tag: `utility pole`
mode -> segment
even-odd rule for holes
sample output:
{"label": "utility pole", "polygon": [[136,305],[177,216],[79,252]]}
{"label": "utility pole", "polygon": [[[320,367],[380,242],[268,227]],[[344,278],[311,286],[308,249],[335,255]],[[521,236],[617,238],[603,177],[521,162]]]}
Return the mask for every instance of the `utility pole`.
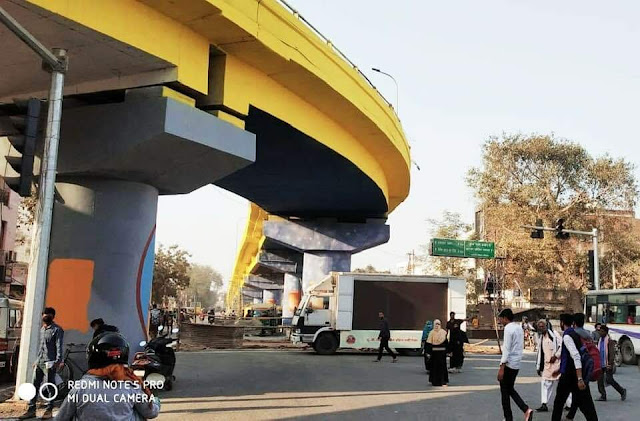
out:
{"label": "utility pole", "polygon": [[62,107],[64,79],[67,68],[67,52],[63,49],[54,49],[50,51],[3,9],[0,6],[0,21],[43,59],[43,70],[51,73],[51,83],[48,100],[48,110],[44,144],[44,150],[41,165],[37,207],[36,212],[31,254],[26,292],[21,340],[16,383],[16,392],[19,385],[28,382],[28,377],[37,358],[42,311],[44,307],[53,207],[54,202],[55,182]]}
{"label": "utility pole", "polygon": [[409,253],[407,253],[408,257],[407,274],[413,275],[414,274],[415,266],[415,250],[413,250]]}

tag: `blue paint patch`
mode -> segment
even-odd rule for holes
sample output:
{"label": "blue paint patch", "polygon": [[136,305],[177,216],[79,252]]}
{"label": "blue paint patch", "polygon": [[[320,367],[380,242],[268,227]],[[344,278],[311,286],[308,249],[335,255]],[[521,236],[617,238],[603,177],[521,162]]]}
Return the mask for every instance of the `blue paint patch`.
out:
{"label": "blue paint patch", "polygon": [[149,245],[144,261],[140,285],[140,300],[143,318],[146,327],[148,325],[149,309],[151,298],[155,252],[155,233]]}

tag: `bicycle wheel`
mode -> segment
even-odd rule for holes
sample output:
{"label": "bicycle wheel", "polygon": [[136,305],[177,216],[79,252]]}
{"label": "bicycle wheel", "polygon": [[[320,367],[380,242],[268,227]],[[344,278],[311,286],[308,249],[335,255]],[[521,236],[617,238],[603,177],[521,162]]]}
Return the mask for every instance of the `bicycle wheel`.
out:
{"label": "bicycle wheel", "polygon": [[70,380],[71,381],[75,380],[73,368],[69,363],[69,362],[65,361],[63,367],[56,372],[61,377],[63,381],[59,388],[58,392],[59,392],[57,399],[62,400],[67,396],[70,390],[68,385]]}

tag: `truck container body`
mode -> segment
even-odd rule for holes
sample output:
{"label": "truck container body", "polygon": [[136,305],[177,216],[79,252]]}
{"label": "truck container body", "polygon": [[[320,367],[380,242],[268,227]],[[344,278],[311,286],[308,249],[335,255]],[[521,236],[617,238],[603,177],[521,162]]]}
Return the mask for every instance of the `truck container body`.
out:
{"label": "truck container body", "polygon": [[325,279],[309,288],[304,294],[293,320],[294,329],[291,336],[293,342],[310,344],[320,354],[332,354],[339,348],[365,349],[380,347],[378,338],[380,323],[378,312],[384,313],[391,329],[390,347],[409,353],[418,353],[422,347],[422,333],[426,322],[439,319],[445,322],[450,312],[454,311],[459,319],[466,319],[466,283],[464,279],[448,277],[351,273],[331,273]]}

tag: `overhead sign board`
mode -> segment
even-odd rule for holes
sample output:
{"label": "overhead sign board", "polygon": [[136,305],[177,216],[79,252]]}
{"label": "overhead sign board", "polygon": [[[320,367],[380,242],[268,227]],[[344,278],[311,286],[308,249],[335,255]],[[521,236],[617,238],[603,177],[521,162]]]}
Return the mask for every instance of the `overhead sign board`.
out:
{"label": "overhead sign board", "polygon": [[430,249],[430,256],[449,257],[472,258],[485,259],[491,259],[495,257],[495,243],[491,242],[458,240],[454,239],[443,239],[435,238],[431,240]]}

